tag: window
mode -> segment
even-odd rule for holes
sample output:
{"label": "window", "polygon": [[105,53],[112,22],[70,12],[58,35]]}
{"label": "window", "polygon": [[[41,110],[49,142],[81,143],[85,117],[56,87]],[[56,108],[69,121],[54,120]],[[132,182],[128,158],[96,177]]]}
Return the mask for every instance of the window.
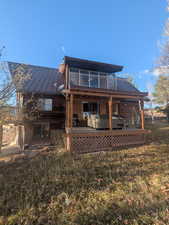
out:
{"label": "window", "polygon": [[83,103],[83,112],[95,113],[96,115],[99,111],[99,107],[98,103]]}
{"label": "window", "polygon": [[52,111],[52,99],[45,98],[42,98],[38,99],[38,106],[39,110],[46,111]]}

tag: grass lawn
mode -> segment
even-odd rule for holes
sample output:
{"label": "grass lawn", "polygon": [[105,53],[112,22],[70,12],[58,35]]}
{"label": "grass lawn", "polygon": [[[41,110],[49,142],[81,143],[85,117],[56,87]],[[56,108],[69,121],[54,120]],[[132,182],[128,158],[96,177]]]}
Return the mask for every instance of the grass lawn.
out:
{"label": "grass lawn", "polygon": [[151,127],[152,133],[149,137],[150,144],[140,147],[106,153],[84,155],[77,159],[73,159],[70,155],[65,153],[49,152],[33,159],[0,166],[0,224],[3,225],[67,225],[112,225],[116,224],[121,225],[125,224],[134,225],[156,225],[169,224],[169,126],[164,124],[158,124]]}

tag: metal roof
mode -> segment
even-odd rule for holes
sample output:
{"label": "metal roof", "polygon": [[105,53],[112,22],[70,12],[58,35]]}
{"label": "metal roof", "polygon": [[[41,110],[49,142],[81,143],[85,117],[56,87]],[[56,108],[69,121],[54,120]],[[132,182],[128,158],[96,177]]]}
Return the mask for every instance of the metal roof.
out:
{"label": "metal roof", "polygon": [[67,56],[65,56],[64,59],[64,63],[70,66],[70,67],[74,67],[76,68],[90,70],[104,72],[109,73],[120,72],[123,68],[123,66],[116,65],[105,63],[93,61],[81,59]]}
{"label": "metal roof", "polygon": [[23,92],[26,93],[30,93],[45,94],[54,95],[58,94],[57,89],[58,86],[61,85],[61,75],[58,70],[58,69],[51,68],[39,66],[30,65],[18,63],[10,62],[8,62],[9,70],[12,77],[14,78],[14,77],[16,73],[16,70],[20,65],[22,69],[23,68],[25,76],[29,75],[28,76],[28,79],[25,79],[25,81],[22,86],[23,87],[16,87],[17,91]]}
{"label": "metal roof", "polygon": [[[16,90],[24,93],[28,93],[52,95],[56,95],[61,93],[60,87],[63,86],[63,76],[58,70],[58,69],[39,66],[11,62],[7,62],[8,64],[9,70],[12,77],[15,77],[16,69],[20,66],[24,68],[24,73],[26,77],[26,74],[30,75],[30,78],[26,79],[22,86],[23,87],[16,87]],[[140,91],[124,78],[117,78],[117,87],[116,91],[123,92],[136,92],[140,93]]]}
{"label": "metal roof", "polygon": [[117,78],[117,91],[128,92],[141,92],[136,88],[135,88],[133,84],[130,83],[127,79],[123,78]]}

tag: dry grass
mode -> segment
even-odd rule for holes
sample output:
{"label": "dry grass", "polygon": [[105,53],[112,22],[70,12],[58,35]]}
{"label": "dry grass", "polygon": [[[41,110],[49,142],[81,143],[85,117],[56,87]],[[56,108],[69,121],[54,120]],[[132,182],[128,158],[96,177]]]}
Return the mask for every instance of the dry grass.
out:
{"label": "dry grass", "polygon": [[73,158],[68,154],[53,152],[40,156],[28,161],[17,162],[13,164],[0,166],[0,224],[7,225],[56,225],[108,225],[112,224],[121,225],[125,224],[134,225],[156,225],[169,224],[169,150],[168,146],[169,142],[169,126],[161,124],[152,126],[153,133],[149,137],[150,145],[137,148],[112,152],[81,156],[78,160]]}

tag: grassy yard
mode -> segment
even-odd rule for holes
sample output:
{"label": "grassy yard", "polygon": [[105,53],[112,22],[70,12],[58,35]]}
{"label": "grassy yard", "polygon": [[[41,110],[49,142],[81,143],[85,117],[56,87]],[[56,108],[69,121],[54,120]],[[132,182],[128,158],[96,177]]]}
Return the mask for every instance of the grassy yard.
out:
{"label": "grassy yard", "polygon": [[124,225],[156,225],[169,224],[169,126],[162,124],[151,126],[153,132],[149,137],[149,145],[131,149],[97,154],[84,155],[77,159],[73,159],[70,155],[65,153],[49,152],[33,159],[2,166],[0,164],[0,225],[63,225]]}

